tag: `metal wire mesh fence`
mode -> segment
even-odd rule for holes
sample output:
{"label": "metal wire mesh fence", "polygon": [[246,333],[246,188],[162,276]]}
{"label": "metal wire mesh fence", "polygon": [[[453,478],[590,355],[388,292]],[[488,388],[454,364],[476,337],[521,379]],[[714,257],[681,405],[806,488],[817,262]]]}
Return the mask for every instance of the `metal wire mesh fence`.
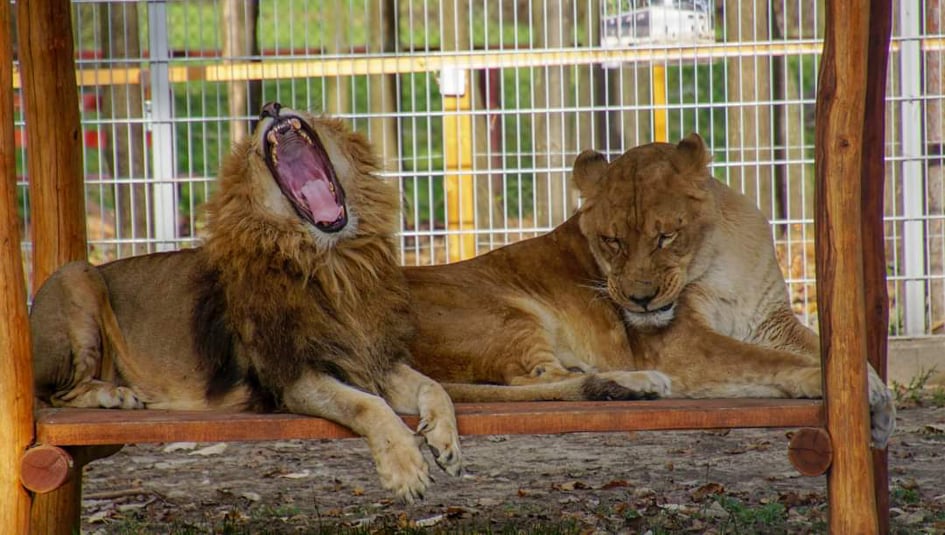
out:
{"label": "metal wire mesh fence", "polygon": [[[290,107],[343,117],[371,139],[384,164],[384,175],[399,184],[403,199],[402,262],[409,265],[455,261],[549,230],[569,216],[580,201],[567,184],[571,162],[581,150],[592,147],[613,157],[633,146],[654,141],[676,141],[691,131],[700,132],[712,149],[714,176],[751,196],[768,216],[796,312],[813,326],[816,322],[813,252],[813,110],[824,24],[821,5],[814,1],[739,2],[731,0],[320,0],[214,0],[81,2],[73,2],[82,114],[90,257],[94,263],[139,253],[199,245],[204,216],[200,207],[213,190],[217,168],[232,141],[246,135],[263,101],[277,100]],[[945,315],[945,173],[943,121],[945,41],[941,0],[903,0],[896,3],[887,98],[887,249],[892,335],[922,335],[942,332]],[[22,149],[18,155],[21,216],[29,228],[28,188]]]}

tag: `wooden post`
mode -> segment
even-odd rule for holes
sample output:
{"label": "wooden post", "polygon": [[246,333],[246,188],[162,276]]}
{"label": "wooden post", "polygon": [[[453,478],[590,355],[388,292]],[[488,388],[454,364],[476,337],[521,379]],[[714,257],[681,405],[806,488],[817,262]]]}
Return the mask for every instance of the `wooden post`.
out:
{"label": "wooden post", "polygon": [[23,99],[26,117],[27,161],[30,180],[30,209],[32,217],[33,257],[33,288],[35,292],[51,273],[67,261],[87,258],[84,187],[82,177],[82,145],[74,56],[71,4],[68,0],[22,0],[16,3]]}
{"label": "wooden post", "polygon": [[[816,259],[821,347],[825,375],[824,395],[828,429],[834,449],[834,457],[828,475],[829,524],[831,533],[873,534],[878,531],[872,460],[869,448],[870,440],[866,361],[867,356],[863,260],[864,255],[861,187],[868,60],[870,6],[866,0],[832,2],[827,5],[827,25],[817,93],[815,163],[817,180],[815,206]],[[885,330],[885,325],[870,328]]]}
{"label": "wooden post", "polygon": [[4,438],[0,442],[0,517],[9,533],[26,533],[29,528],[30,497],[19,481],[20,460],[27,447],[33,440],[32,373],[29,328],[26,303],[26,290],[20,246],[21,233],[17,215],[12,68],[13,56],[11,3],[0,0],[0,100],[0,433]]}
{"label": "wooden post", "polygon": [[[886,282],[886,259],[883,215],[885,176],[885,124],[887,68],[892,19],[891,0],[872,0],[870,6],[868,64],[864,126],[861,205],[862,211],[863,260],[865,298],[866,346],[870,362],[882,378],[886,379],[889,306]],[[888,456],[886,449],[873,451],[874,483],[880,533],[889,533],[889,495]]]}

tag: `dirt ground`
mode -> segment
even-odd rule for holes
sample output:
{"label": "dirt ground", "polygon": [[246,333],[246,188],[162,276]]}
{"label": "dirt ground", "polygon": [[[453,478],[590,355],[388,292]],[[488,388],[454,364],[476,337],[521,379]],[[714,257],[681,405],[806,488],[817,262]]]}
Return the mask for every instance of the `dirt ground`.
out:
{"label": "dirt ground", "polygon": [[[653,432],[535,436],[462,437],[467,474],[455,479],[434,468],[436,480],[423,502],[409,506],[395,501],[379,486],[364,440],[200,444],[186,443],[128,446],[116,455],[89,464],[84,475],[83,526],[84,533],[420,533],[821,533],[826,531],[826,477],[801,477],[787,461],[788,430],[734,430],[715,432]],[[899,409],[898,430],[890,445],[891,513],[894,533],[945,533],[945,409],[940,404]]]}

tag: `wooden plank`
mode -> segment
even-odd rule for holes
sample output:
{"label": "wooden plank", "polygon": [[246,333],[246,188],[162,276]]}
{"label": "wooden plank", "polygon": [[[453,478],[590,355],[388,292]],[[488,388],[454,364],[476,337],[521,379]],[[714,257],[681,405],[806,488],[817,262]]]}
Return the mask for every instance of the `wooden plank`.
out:
{"label": "wooden plank", "polygon": [[10,29],[12,25],[11,3],[0,1],[0,45],[0,349],[0,432],[4,436],[0,443],[0,517],[9,533],[26,533],[29,527],[30,497],[19,481],[20,457],[33,439],[32,410],[32,369],[25,282],[20,244],[21,232],[17,216],[14,126],[14,100],[12,86],[13,43]]}
{"label": "wooden plank", "polygon": [[71,4],[65,0],[20,0],[17,4],[18,51],[21,65],[27,138],[27,161],[30,184],[30,209],[33,238],[33,286],[34,292],[56,268],[69,261],[86,258],[85,193],[83,183],[81,131],[78,94],[75,75]]}
{"label": "wooden plank", "polygon": [[[639,402],[552,402],[456,404],[459,432],[464,435],[505,434],[555,434],[559,433],[702,429],[744,427],[822,427],[825,423],[822,402],[818,400],[715,399],[711,400],[663,400]],[[287,414],[227,413],[152,410],[126,411],[98,409],[43,409],[38,412],[36,424],[37,443],[66,446],[191,441],[248,441],[282,439],[335,439],[355,436],[347,428],[323,419]],[[403,418],[409,427],[416,427],[416,417]]]}
{"label": "wooden plank", "polygon": [[867,0],[856,0],[848,2],[828,2],[827,7],[826,32],[820,70],[816,112],[815,153],[816,192],[815,210],[816,261],[821,347],[824,367],[827,426],[834,449],[834,457],[828,476],[829,525],[832,533],[872,534],[878,532],[878,527],[871,454],[869,450],[869,415],[867,399],[865,299],[864,294],[861,201],[861,177],[868,52],[870,8]]}

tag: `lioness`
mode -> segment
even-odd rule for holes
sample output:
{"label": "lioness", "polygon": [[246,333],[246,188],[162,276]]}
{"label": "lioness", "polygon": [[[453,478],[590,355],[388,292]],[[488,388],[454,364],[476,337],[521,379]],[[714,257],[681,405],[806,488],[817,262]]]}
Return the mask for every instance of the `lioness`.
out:
{"label": "lioness", "polygon": [[433,452],[437,464],[454,476],[462,466],[453,406],[443,387],[408,366],[411,325],[406,284],[395,257],[395,240],[399,209],[396,189],[376,176],[376,162],[366,141],[334,120],[315,117],[270,103],[264,106],[254,135],[236,145],[222,164],[220,189],[208,203],[208,235],[202,248],[128,258],[96,267],[82,261],[59,269],[37,293],[31,313],[36,391],[42,399],[61,407],[148,408],[231,411],[276,409],[331,419],[366,437],[383,485],[407,501],[422,496],[431,479],[414,435],[394,411],[420,414],[418,431]]}
{"label": "lioness", "polygon": [[[574,163],[573,178],[585,201],[576,214],[547,235],[516,243],[467,261],[447,265],[406,268],[418,329],[411,347],[419,369],[446,385],[454,400],[541,399],[584,399],[582,374],[635,370],[648,392],[681,397],[819,397],[823,393],[817,335],[797,320],[789,305],[785,282],[777,263],[769,224],[751,201],[713,178],[708,169],[709,154],[701,138],[694,133],[677,144],[656,143],[632,149],[611,163],[594,151],[583,152]],[[884,447],[893,428],[895,411],[889,390],[873,369],[869,370],[869,388],[874,444]],[[527,385],[501,388],[471,384]]]}

